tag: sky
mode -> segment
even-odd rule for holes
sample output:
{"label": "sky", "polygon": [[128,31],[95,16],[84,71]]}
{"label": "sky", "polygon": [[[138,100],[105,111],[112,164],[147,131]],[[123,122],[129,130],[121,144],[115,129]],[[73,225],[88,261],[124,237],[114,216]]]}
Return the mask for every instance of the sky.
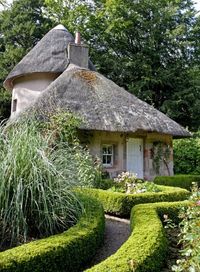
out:
{"label": "sky", "polygon": [[[194,0],[196,9],[199,11],[200,11],[200,0]],[[12,0],[7,0],[8,3],[12,3]],[[0,9],[1,11],[1,6]],[[161,1],[163,0],[159,0]]]}
{"label": "sky", "polygon": [[196,5],[195,5],[197,10],[200,11],[200,0],[196,0],[195,3],[196,1]]}
{"label": "sky", "polygon": [[[200,11],[200,0],[195,0],[194,1],[196,4],[195,3],[196,9]],[[12,0],[7,0],[8,3],[12,3]]]}

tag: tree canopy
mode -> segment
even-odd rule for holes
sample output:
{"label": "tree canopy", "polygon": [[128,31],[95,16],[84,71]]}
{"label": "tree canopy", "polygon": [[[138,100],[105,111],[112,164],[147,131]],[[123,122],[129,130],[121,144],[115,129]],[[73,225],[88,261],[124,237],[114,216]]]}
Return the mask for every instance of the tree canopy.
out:
{"label": "tree canopy", "polygon": [[199,78],[200,72],[200,18],[196,11],[192,0],[64,0],[15,0],[12,6],[4,11],[0,12],[0,36],[1,42],[0,53],[3,57],[0,61],[0,81],[2,82],[10,70],[22,57],[51,27],[53,23],[63,23],[72,34],[78,29],[81,33],[85,41],[90,47],[91,58],[98,71],[129,91],[165,113],[176,121],[192,130],[197,130],[200,126],[200,82]]}
{"label": "tree canopy", "polygon": [[108,0],[80,1],[76,0],[72,1],[58,1],[46,0],[51,14],[55,20],[60,21],[69,28],[70,31],[74,31],[78,28],[91,48],[92,59],[97,67],[99,71],[140,98],[146,101],[165,113],[183,125],[195,130],[200,126],[200,94],[198,77],[199,73],[199,18],[194,8],[193,0],[165,0],[161,1],[155,0]]}
{"label": "tree canopy", "polygon": [[0,119],[8,118],[10,114],[10,92],[3,90],[3,82],[8,74],[11,70],[21,59],[48,31],[53,25],[51,20],[46,16],[44,11],[45,7],[45,4],[43,0],[36,0],[32,1],[26,0],[15,0],[11,6],[7,6],[4,10],[0,11],[0,99],[1,103],[0,110]]}

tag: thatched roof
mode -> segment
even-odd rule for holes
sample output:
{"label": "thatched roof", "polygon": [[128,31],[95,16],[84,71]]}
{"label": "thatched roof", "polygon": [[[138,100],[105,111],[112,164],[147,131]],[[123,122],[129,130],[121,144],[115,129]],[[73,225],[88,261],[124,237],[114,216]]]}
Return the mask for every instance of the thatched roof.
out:
{"label": "thatched roof", "polygon": [[[27,74],[43,72],[62,73],[66,69],[69,64],[69,61],[67,57],[67,47],[70,42],[74,42],[74,38],[63,25],[58,25],[58,26],[49,31],[32,49],[13,69],[8,75],[3,85],[8,89],[12,89],[12,81],[16,78],[23,75]],[[95,70],[93,64],[89,60],[89,69]]]}
{"label": "thatched roof", "polygon": [[82,129],[106,131],[131,132],[142,131],[163,133],[172,135],[176,137],[181,137],[190,136],[190,133],[178,124],[165,115],[154,108],[118,86],[113,82],[102,75],[96,72],[80,68],[80,67],[69,65],[66,71],[61,74],[39,97],[33,106],[35,111],[40,113],[46,111],[53,111],[59,109],[68,110],[81,117],[84,121],[81,127]]}

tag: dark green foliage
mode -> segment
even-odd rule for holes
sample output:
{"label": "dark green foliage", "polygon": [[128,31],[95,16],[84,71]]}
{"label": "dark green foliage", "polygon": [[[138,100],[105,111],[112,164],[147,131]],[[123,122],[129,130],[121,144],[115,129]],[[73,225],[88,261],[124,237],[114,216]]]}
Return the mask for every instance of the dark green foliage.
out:
{"label": "dark green foliage", "polygon": [[184,188],[184,189],[191,190],[193,181],[194,182],[199,184],[197,185],[200,186],[200,175],[177,175],[173,176],[161,176],[155,177],[154,182],[155,183],[160,185],[169,186]]}
{"label": "dark green foliage", "polygon": [[148,204],[138,205],[133,208],[131,212],[131,227],[132,233],[130,237],[121,247],[116,253],[104,261],[97,265],[86,271],[89,272],[108,272],[112,271],[119,272],[129,272],[133,271],[138,272],[160,272],[162,267],[163,262],[166,257],[168,248],[167,246],[167,242],[160,217],[161,217],[165,214],[172,215],[177,221],[178,210],[184,205],[188,204],[185,202],[179,202],[169,203],[162,203]]}
{"label": "dark green foliage", "polygon": [[106,190],[110,188],[115,185],[117,184],[111,179],[99,179],[95,187],[96,188],[104,190]]}
{"label": "dark green foliage", "polygon": [[3,82],[8,74],[12,69],[22,58],[50,29],[53,25],[52,21],[45,14],[45,5],[44,0],[36,0],[32,1],[26,0],[15,0],[11,5],[4,10],[0,10],[0,97],[1,101],[0,114],[0,118],[3,119],[7,118],[10,114],[10,94],[4,95],[5,91],[3,88]]}
{"label": "dark green foliage", "polygon": [[11,103],[11,93],[7,91],[2,88],[0,88],[0,120],[8,119],[10,115]]}
{"label": "dark green foliage", "polygon": [[199,20],[194,9],[193,1],[189,0],[179,0],[175,1],[141,0],[137,1],[127,0],[103,1],[96,0],[92,1],[61,0],[63,1],[46,0],[50,13],[58,22],[62,22],[72,33],[78,28],[82,35],[89,44],[91,49],[91,58],[99,71],[118,84],[154,106],[185,126],[196,129],[200,126],[200,112],[199,103],[200,99],[199,76],[199,66],[200,60],[199,47]]}
{"label": "dark green foliage", "polygon": [[200,132],[199,132],[193,135],[193,137],[189,139],[184,139],[176,140],[173,142],[174,150],[174,170],[176,174],[200,174]]}
{"label": "dark green foliage", "polygon": [[55,141],[58,142],[65,142],[72,143],[75,141],[79,142],[78,137],[78,131],[77,131],[81,124],[82,120],[70,112],[57,109],[54,113],[46,114],[44,112],[44,116],[48,120],[43,123],[43,128],[51,131],[55,131]]}
{"label": "dark green foliage", "polygon": [[29,272],[41,272],[45,271],[52,272],[58,271],[67,272],[74,272],[79,271],[84,264],[92,258],[97,248],[101,243],[103,239],[104,227],[104,213],[102,207],[99,202],[92,198],[81,194],[80,199],[84,205],[85,211],[82,215],[77,224],[64,233],[52,236],[48,238],[32,242],[0,253],[0,272],[20,272],[24,271]]}
{"label": "dark green foliage", "polygon": [[110,214],[114,214],[121,217],[129,217],[132,207],[138,204],[147,203],[151,203],[167,201],[169,202],[185,200],[190,194],[188,191],[180,188],[174,188],[162,186],[158,186],[162,191],[163,192],[153,193],[128,194],[106,191],[99,189],[90,189],[86,190],[89,194],[93,196],[100,201],[103,205],[105,212]]}

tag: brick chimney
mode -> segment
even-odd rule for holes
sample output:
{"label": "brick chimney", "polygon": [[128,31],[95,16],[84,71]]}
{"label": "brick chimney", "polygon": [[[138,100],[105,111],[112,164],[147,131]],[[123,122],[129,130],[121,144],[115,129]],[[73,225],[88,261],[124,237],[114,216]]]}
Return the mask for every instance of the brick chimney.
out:
{"label": "brick chimney", "polygon": [[76,32],[75,39],[75,43],[69,43],[68,46],[68,58],[70,61],[70,63],[72,63],[80,67],[87,68],[88,68],[88,62],[89,58],[88,56],[89,50],[88,46],[81,43],[81,36],[79,32]]}

